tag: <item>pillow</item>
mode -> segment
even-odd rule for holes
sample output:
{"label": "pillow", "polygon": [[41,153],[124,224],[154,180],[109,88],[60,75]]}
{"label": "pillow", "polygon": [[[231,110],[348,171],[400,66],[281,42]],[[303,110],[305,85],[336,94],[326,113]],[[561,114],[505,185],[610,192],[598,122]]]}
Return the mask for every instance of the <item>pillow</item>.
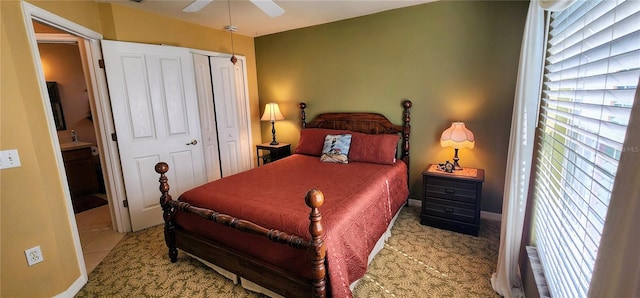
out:
{"label": "pillow", "polygon": [[320,156],[322,153],[323,146],[326,135],[331,134],[340,134],[348,132],[343,130],[338,130],[319,128],[307,128],[301,130],[300,135],[300,139],[298,144],[295,149],[294,153],[315,156]]}
{"label": "pillow", "polygon": [[350,147],[352,136],[351,134],[341,134],[337,135],[333,134],[330,134],[325,137],[324,145],[322,150],[322,154],[320,159],[322,162],[339,163],[348,163],[348,155]]}
{"label": "pillow", "polygon": [[364,162],[393,165],[396,160],[396,154],[398,143],[400,136],[397,134],[373,134],[357,133],[353,132],[352,135],[351,147],[349,153],[349,160],[356,162]]}

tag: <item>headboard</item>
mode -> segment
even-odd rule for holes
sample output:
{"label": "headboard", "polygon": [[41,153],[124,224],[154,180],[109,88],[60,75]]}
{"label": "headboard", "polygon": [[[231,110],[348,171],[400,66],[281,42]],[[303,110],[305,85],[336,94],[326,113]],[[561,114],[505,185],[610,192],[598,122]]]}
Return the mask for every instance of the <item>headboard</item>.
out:
{"label": "headboard", "polygon": [[324,113],[320,114],[308,124],[306,121],[306,103],[300,103],[301,128],[320,128],[346,130],[370,134],[400,134],[402,143],[400,158],[407,166],[408,170],[410,158],[409,151],[410,147],[409,142],[411,126],[410,125],[410,109],[413,103],[409,100],[402,101],[403,111],[403,125],[396,125],[390,122],[384,115],[377,113],[365,113],[359,112],[355,113],[349,112]]}

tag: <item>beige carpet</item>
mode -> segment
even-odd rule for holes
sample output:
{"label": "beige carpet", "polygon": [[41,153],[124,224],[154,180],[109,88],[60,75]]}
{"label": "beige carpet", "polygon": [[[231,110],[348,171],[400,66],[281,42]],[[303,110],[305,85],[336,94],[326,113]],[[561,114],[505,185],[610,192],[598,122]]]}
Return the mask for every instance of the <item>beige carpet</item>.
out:
{"label": "beige carpet", "polygon": [[[482,220],[479,238],[424,226],[419,224],[419,207],[404,207],[383,250],[373,260],[366,274],[357,285],[354,291],[354,297],[500,297],[491,289],[490,276],[495,269],[499,244],[500,223]],[[161,225],[138,232],[128,234],[89,276],[89,280],[76,297],[263,297],[233,283],[197,261],[180,252],[177,263],[169,263]]]}

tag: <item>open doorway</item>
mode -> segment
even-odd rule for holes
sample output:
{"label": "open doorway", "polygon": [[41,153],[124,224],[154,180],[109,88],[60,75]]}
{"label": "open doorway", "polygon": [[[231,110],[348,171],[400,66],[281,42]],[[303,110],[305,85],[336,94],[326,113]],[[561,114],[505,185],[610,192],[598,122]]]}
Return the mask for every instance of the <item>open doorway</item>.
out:
{"label": "open doorway", "polygon": [[112,219],[101,161],[99,144],[96,132],[99,130],[95,123],[90,102],[90,91],[87,85],[88,77],[84,70],[82,52],[80,47],[81,39],[64,31],[33,20],[33,27],[37,38],[41,64],[49,93],[54,120],[66,175],[87,273],[91,272],[120,240],[124,234],[118,233]]}
{"label": "open doorway", "polygon": [[[49,126],[49,135],[54,147],[59,152],[53,152],[58,165],[58,172],[63,183],[67,184],[67,177],[57,128],[67,126],[59,119],[55,120],[46,81],[44,67],[41,61],[34,25],[34,21],[63,32],[54,38],[62,42],[67,42],[71,39],[76,41],[82,65],[90,111],[96,138],[96,148],[98,152],[108,205],[102,205],[106,212],[102,218],[112,223],[107,229],[112,232],[109,241],[116,244],[125,232],[131,231],[128,208],[118,203],[124,201],[125,197],[124,185],[120,165],[117,142],[112,140],[115,133],[106,79],[104,73],[100,68],[102,54],[100,46],[101,34],[42,9],[27,2],[21,2],[25,23],[27,27],[27,36],[30,44],[38,78],[40,82],[40,89],[45,108],[51,109],[51,113],[46,115]],[[94,249],[103,243],[92,244],[81,241],[78,226],[81,218],[76,219],[71,202],[71,192],[69,187],[64,187],[63,191],[67,200],[67,216],[71,229],[76,256],[81,274],[73,285],[68,289],[68,293],[75,293],[87,282],[88,274],[108,253],[104,247],[98,248],[99,252],[91,255],[87,254],[86,250]],[[97,233],[89,233],[87,238],[91,239]],[[91,219],[98,215],[90,215]]]}

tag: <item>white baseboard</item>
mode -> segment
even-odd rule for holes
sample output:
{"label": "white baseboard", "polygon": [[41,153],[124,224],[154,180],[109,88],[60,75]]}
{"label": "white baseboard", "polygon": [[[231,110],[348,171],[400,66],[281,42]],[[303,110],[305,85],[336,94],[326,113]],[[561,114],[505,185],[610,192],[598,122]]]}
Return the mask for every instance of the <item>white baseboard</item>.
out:
{"label": "white baseboard", "polygon": [[59,298],[74,297],[82,288],[88,281],[88,279],[86,275],[81,275],[67,290],[54,296],[54,297]]}
{"label": "white baseboard", "polygon": [[416,199],[412,198],[411,197],[408,201],[408,204],[409,206],[420,207],[422,206],[422,204],[421,200]]}
{"label": "white baseboard", "polygon": [[[485,211],[481,211],[480,215],[481,219],[485,219],[488,220],[501,222],[502,215],[500,213],[496,213]],[[417,199],[411,198],[409,200],[409,206],[420,207],[422,206],[422,201]]]}
{"label": "white baseboard", "polygon": [[501,222],[502,214],[485,211],[481,211],[480,217],[483,219],[494,221]]}

